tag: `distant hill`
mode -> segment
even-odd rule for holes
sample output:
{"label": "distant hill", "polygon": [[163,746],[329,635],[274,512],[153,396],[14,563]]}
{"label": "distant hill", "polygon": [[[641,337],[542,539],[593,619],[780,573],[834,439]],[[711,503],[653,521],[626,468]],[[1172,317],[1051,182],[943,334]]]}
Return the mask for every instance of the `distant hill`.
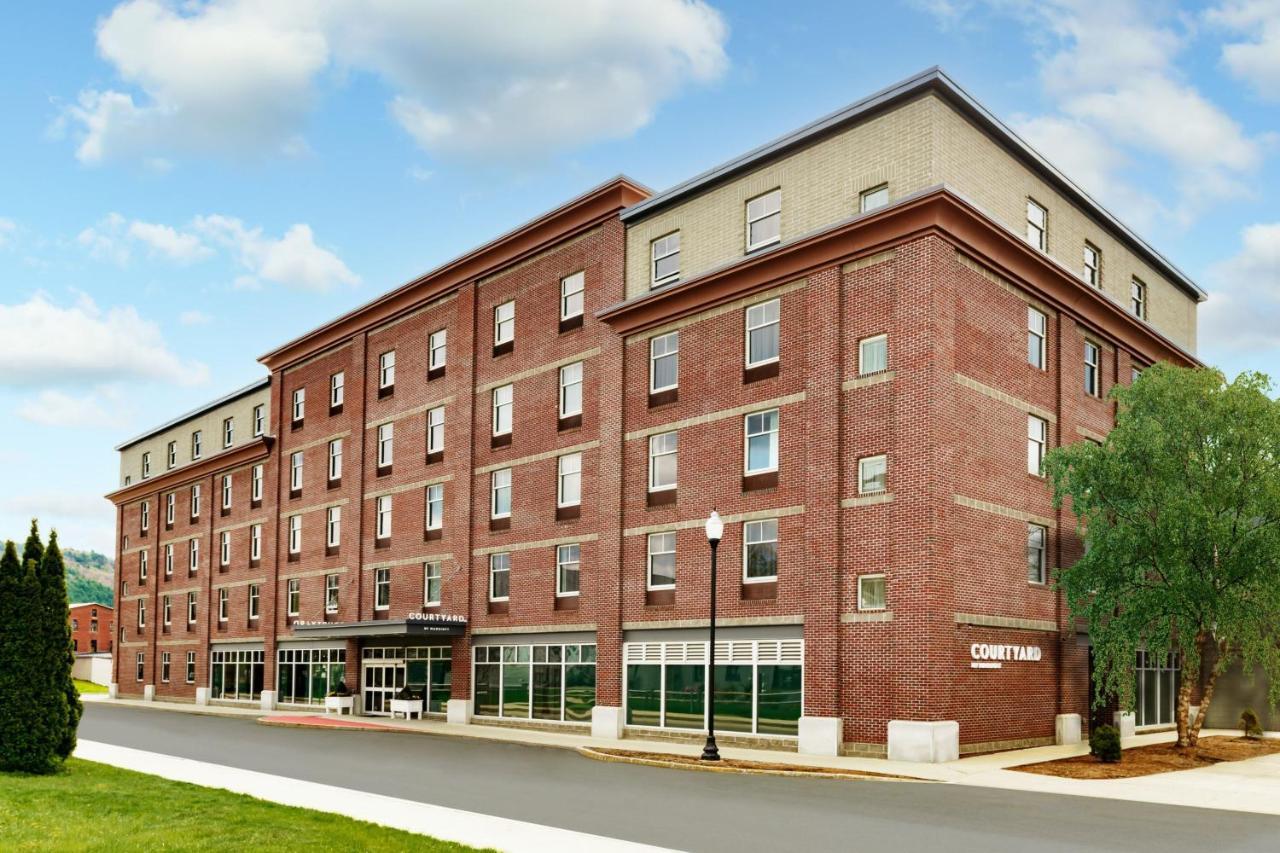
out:
{"label": "distant hill", "polygon": [[66,578],[68,599],[71,603],[91,601],[114,606],[113,586],[114,582],[114,560],[96,551],[82,551],[66,548],[63,553],[66,570]]}

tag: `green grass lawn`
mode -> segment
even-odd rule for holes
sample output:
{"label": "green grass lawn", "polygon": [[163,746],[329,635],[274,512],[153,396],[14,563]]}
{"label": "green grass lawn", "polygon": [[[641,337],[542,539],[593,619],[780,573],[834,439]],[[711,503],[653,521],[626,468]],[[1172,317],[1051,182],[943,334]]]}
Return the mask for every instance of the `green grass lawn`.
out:
{"label": "green grass lawn", "polygon": [[81,695],[90,694],[105,694],[109,691],[106,686],[86,681],[75,679],[74,684],[77,690]]}
{"label": "green grass lawn", "polygon": [[251,850],[292,851],[307,849],[353,851],[468,851],[472,848],[317,811],[279,805],[218,789],[201,787],[73,758],[61,773],[44,777],[0,772],[0,850],[70,850],[113,851],[124,850],[207,851]]}

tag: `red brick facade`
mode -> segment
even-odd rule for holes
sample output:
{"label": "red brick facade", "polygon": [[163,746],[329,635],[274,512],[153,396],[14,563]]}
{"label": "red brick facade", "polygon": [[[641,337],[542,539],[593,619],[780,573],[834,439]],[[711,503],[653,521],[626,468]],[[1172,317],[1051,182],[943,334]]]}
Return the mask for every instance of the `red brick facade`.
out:
{"label": "red brick facade", "polygon": [[111,606],[91,602],[71,605],[69,618],[71,627],[73,651],[77,654],[108,653],[112,651],[115,631],[114,611]]}

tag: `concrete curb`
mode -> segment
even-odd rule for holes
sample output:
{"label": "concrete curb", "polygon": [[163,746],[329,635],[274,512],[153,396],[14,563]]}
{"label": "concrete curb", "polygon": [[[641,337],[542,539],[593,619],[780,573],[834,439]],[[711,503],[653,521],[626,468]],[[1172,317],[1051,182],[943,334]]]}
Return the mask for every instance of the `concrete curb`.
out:
{"label": "concrete curb", "polygon": [[834,773],[818,771],[734,767],[711,764],[692,764],[684,762],[612,754],[587,747],[577,747],[575,751],[586,758],[607,763],[620,763],[699,772],[832,779],[851,781],[929,783],[937,780],[894,775],[852,772],[846,773]]}

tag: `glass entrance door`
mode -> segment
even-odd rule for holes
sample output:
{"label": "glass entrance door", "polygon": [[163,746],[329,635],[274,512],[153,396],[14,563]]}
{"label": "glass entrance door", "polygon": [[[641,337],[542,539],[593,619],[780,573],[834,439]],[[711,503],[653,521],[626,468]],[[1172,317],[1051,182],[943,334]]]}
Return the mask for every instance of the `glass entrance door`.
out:
{"label": "glass entrance door", "polygon": [[404,662],[368,661],[363,665],[363,678],[364,714],[386,716],[390,714],[390,700],[404,687],[406,668]]}

